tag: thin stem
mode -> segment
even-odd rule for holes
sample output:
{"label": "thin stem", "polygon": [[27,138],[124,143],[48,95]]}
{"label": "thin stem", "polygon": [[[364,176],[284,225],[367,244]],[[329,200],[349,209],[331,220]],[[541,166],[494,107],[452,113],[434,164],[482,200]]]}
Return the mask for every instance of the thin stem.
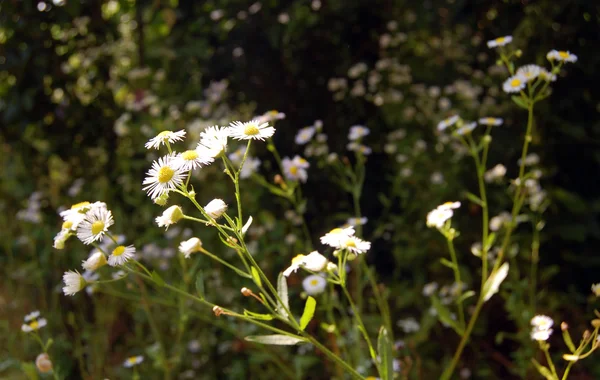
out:
{"label": "thin stem", "polygon": [[351,296],[346,288],[345,284],[342,284],[341,287],[350,305],[353,312],[353,315],[357,322],[364,339],[368,345],[369,349],[370,355],[377,367],[379,367],[378,362],[376,356],[376,352],[374,348],[368,335],[367,331],[360,315],[360,313],[353,301]]}
{"label": "thin stem", "polygon": [[447,239],[447,243],[453,265],[453,269],[455,280],[457,284],[458,293],[457,297],[461,302],[458,303],[459,321],[462,329],[465,325],[465,318],[463,306],[462,301],[462,284],[459,265],[458,267],[458,262],[456,253],[452,239]]}
{"label": "thin stem", "polygon": [[218,262],[232,270],[242,277],[251,279],[252,277],[251,275],[245,272],[224,260],[219,257],[218,256],[211,253],[202,247],[201,246],[200,250],[203,254]]}
{"label": "thin stem", "polygon": [[530,272],[529,283],[530,281],[529,292],[530,304],[532,315],[535,313],[536,307],[536,298],[537,276],[537,271],[539,259],[540,233],[535,223],[533,227],[533,237],[531,247],[531,257]]}
{"label": "thin stem", "polygon": [[364,380],[365,378],[361,375],[353,368],[347,363],[328,349],[316,339],[310,335],[304,332],[303,335],[315,346],[320,350],[333,361],[341,365],[352,377],[356,379],[360,379]]}

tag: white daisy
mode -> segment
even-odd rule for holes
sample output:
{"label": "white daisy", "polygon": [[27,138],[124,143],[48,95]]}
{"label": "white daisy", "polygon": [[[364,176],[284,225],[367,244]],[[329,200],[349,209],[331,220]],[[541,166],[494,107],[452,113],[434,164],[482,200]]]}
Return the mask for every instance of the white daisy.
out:
{"label": "white daisy", "polygon": [[178,170],[185,172],[196,169],[209,164],[213,162],[214,160],[212,153],[209,149],[199,144],[196,149],[192,150],[188,150],[184,152],[177,154],[173,159],[173,166]]}
{"label": "white daisy", "polygon": [[292,272],[296,272],[298,268],[302,267],[306,269],[314,272],[318,272],[323,270],[326,268],[328,261],[326,258],[317,251],[314,251],[307,255],[300,254],[294,257],[290,266],[283,272],[284,276],[288,277]]}
{"label": "white daisy", "polygon": [[161,216],[155,218],[155,221],[159,227],[164,227],[168,228],[169,226],[178,222],[184,215],[182,210],[178,205],[173,205],[166,209]]}
{"label": "white daisy", "polygon": [[291,264],[283,273],[284,276],[287,277],[293,272],[295,273],[298,269],[303,261],[307,255],[299,254],[292,259]]}
{"label": "white daisy", "polygon": [[299,145],[304,145],[311,141],[311,140],[316,132],[316,128],[313,126],[308,126],[299,130],[295,137],[295,143]]}
{"label": "white daisy", "polygon": [[501,37],[495,38],[497,39],[487,41],[487,44],[488,48],[495,48],[500,46],[504,46],[511,42],[513,40],[512,36],[508,35],[508,36]]}
{"label": "white daisy", "polygon": [[270,138],[275,132],[275,128],[268,125],[268,123],[261,123],[257,120],[254,120],[244,123],[237,121],[230,123],[230,127],[228,129],[229,136],[235,139],[240,140],[247,140],[251,139],[264,141],[266,138]]}
{"label": "white daisy", "polygon": [[409,318],[403,319],[397,321],[397,326],[399,327],[407,334],[419,331],[420,327],[420,325],[414,318],[410,317]]}
{"label": "white daisy", "polygon": [[82,267],[86,270],[90,271],[94,271],[103,266],[107,264],[107,261],[105,256],[102,252],[98,251],[95,251],[90,255],[88,259],[83,261],[82,263]]}
{"label": "white daisy", "polygon": [[469,123],[463,124],[461,127],[456,130],[456,133],[459,135],[465,135],[472,132],[477,126],[477,123],[475,122],[471,122]]}
{"label": "white daisy", "polygon": [[339,247],[342,243],[344,241],[349,237],[354,235],[355,231],[354,227],[350,226],[345,228],[335,228],[320,238],[321,243],[328,245],[335,248]]}
{"label": "white daisy", "polygon": [[144,361],[144,357],[142,356],[133,356],[128,358],[127,358],[123,364],[124,367],[129,368],[140,364]]}
{"label": "white daisy", "polygon": [[340,245],[335,248],[342,249],[346,249],[351,252],[355,254],[362,254],[368,251],[371,247],[371,243],[354,236],[348,236],[346,239],[342,240]]}
{"label": "white daisy", "polygon": [[352,217],[348,219],[347,218],[346,224],[349,226],[360,226],[364,225],[368,222],[368,218],[366,217],[362,217],[358,218],[356,217]]}
{"label": "white daisy", "polygon": [[184,241],[181,242],[179,246],[179,251],[183,253],[185,257],[185,258],[189,258],[192,253],[201,251],[202,246],[202,242],[199,238],[193,237],[188,240]]}
{"label": "white daisy", "polygon": [[553,320],[549,317],[545,315],[537,315],[531,319],[531,326],[537,329],[543,330],[547,330],[551,328],[553,325]]}
{"label": "white daisy", "polygon": [[23,324],[21,328],[22,331],[28,333],[34,331],[36,331],[43,327],[47,325],[47,320],[44,318],[37,318],[37,317],[30,321],[27,321],[28,323]]}
{"label": "white daisy", "polygon": [[563,51],[551,50],[551,51],[547,53],[547,59],[551,61],[555,60],[563,62],[569,62],[573,63],[577,61],[577,59],[578,59],[576,55],[572,54],[568,51]]}
{"label": "white daisy", "polygon": [[519,75],[514,75],[516,76],[509,77],[503,84],[503,90],[507,93],[512,93],[519,92],[524,89],[528,80],[527,78]]}
{"label": "white daisy", "polygon": [[532,81],[537,78],[540,74],[542,69],[543,68],[539,66],[534,64],[529,64],[519,68],[516,72],[516,75],[525,77],[528,81]]}
{"label": "white daisy", "polygon": [[324,292],[327,286],[327,282],[325,278],[319,275],[310,275],[304,279],[302,283],[304,290],[307,294],[312,296],[317,295]]}
{"label": "white daisy", "polygon": [[143,180],[143,185],[147,185],[142,189],[147,191],[150,197],[154,199],[181,185],[185,177],[185,172],[177,168],[174,163],[174,159],[173,155],[167,155],[153,162],[152,167],[147,173],[147,177]]}
{"label": "white daisy", "polygon": [[240,179],[244,179],[248,178],[257,171],[260,166],[261,162],[261,160],[257,158],[247,156],[243,166],[240,172]]}
{"label": "white daisy", "polygon": [[32,320],[36,319],[40,316],[40,312],[37,310],[28,314],[24,317],[24,321],[27,322],[31,321]]}
{"label": "white daisy", "polygon": [[550,72],[544,68],[543,67],[540,71],[539,76],[542,80],[550,82],[552,82],[556,81],[557,77],[556,75]]}
{"label": "white daisy", "polygon": [[90,244],[96,241],[100,241],[108,230],[109,227],[114,224],[111,211],[104,208],[93,208],[86,213],[85,218],[79,225],[77,231],[77,236],[85,245]]}
{"label": "white daisy", "polygon": [[85,287],[87,283],[85,279],[82,275],[75,271],[66,271],[63,276],[63,281],[65,285],[63,288],[64,295],[74,295]]}
{"label": "white daisy", "polygon": [[437,128],[438,131],[442,131],[449,127],[453,125],[458,121],[459,117],[458,115],[453,115],[443,120],[438,123]]}
{"label": "white daisy", "polygon": [[307,173],[306,169],[311,165],[303,158],[297,155],[292,159],[287,157],[283,158],[282,163],[283,168],[285,177],[290,180],[299,181],[305,183],[307,179]]}
{"label": "white daisy", "polygon": [[134,257],[136,250],[134,246],[130,245],[126,247],[122,245],[118,245],[112,252],[108,259],[108,264],[113,267],[122,265]]}
{"label": "white daisy", "polygon": [[59,216],[63,217],[64,222],[61,228],[72,230],[70,231],[74,231],[78,228],[79,223],[85,219],[85,214],[91,210],[97,208],[102,208],[106,209],[106,204],[103,202],[96,202],[92,203],[85,201],[87,202],[82,202],[72,205],[70,209],[61,212]]}
{"label": "white daisy", "polygon": [[448,219],[449,220],[453,215],[453,209],[460,207],[460,202],[448,202],[439,206],[435,209],[429,212],[427,216],[427,226],[430,227],[442,228]]}
{"label": "white daisy", "polygon": [[503,124],[503,120],[502,118],[486,117],[484,118],[480,118],[478,121],[479,124],[489,126],[499,126]]}
{"label": "white daisy", "polygon": [[198,145],[206,148],[210,151],[212,156],[214,157],[218,156],[221,152],[225,152],[227,147],[228,129],[224,127],[216,126],[210,126],[200,133],[200,141]]}
{"label": "white daisy", "polygon": [[361,138],[366,136],[370,133],[370,129],[366,127],[359,125],[355,125],[351,127],[348,135],[348,139],[352,141],[355,141],[361,139]]}
{"label": "white daisy", "polygon": [[227,207],[223,200],[219,199],[213,199],[212,201],[207,204],[204,208],[205,212],[212,218],[214,219],[218,219],[226,211]]}
{"label": "white daisy", "polygon": [[170,131],[163,131],[153,138],[148,141],[145,145],[146,149],[152,149],[150,148],[159,149],[160,145],[168,143],[172,143],[183,140],[186,134],[185,130],[181,130],[176,132]]}

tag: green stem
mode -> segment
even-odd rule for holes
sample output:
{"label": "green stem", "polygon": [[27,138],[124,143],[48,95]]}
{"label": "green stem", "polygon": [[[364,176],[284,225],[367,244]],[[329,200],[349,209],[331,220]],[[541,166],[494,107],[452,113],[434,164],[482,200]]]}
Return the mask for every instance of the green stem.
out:
{"label": "green stem", "polygon": [[465,319],[464,310],[462,302],[462,286],[461,276],[456,253],[452,239],[447,239],[447,243],[453,265],[453,269],[455,281],[457,285],[458,292],[457,299],[461,300],[458,304],[459,320],[462,329],[465,325]]}
{"label": "green stem", "polygon": [[353,368],[347,363],[328,349],[316,339],[307,333],[302,333],[310,342],[327,356],[333,361],[337,363],[346,369],[346,370],[352,377],[356,379],[360,379],[364,380],[365,378],[361,375]]}
{"label": "green stem", "polygon": [[232,270],[242,277],[251,279],[252,277],[251,275],[238,268],[217,256],[211,253],[202,247],[201,246],[200,250],[203,254],[218,262]]}

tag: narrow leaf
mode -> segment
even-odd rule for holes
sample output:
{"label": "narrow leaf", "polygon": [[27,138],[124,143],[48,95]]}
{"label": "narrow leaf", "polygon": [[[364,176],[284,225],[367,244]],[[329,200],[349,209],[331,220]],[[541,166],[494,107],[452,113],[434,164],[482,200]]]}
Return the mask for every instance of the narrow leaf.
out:
{"label": "narrow leaf", "polygon": [[381,361],[379,369],[380,369],[379,375],[382,380],[392,380],[394,372],[393,369],[393,352],[392,343],[389,338],[389,334],[383,325],[379,331],[378,341],[378,345],[379,357]]}
{"label": "narrow leaf", "polygon": [[274,317],[272,315],[268,314],[261,314],[249,311],[250,310],[244,310],[244,315],[249,317],[252,318],[262,320],[272,320]]}
{"label": "narrow leaf", "polygon": [[305,341],[300,337],[296,337],[285,335],[276,334],[272,335],[267,335],[249,336],[245,337],[245,340],[262,344],[273,345],[293,345]]}
{"label": "narrow leaf", "polygon": [[441,264],[452,269],[455,269],[455,265],[449,260],[445,258],[441,258],[440,260]]}
{"label": "narrow leaf", "polygon": [[196,290],[201,298],[204,299],[205,297],[205,292],[203,276],[203,272],[201,271],[200,270],[196,278],[195,284]]}
{"label": "narrow leaf", "polygon": [[284,310],[289,310],[289,302],[287,282],[286,277],[281,272],[278,277],[277,288],[278,295],[281,300],[283,304],[278,306],[278,310],[281,315],[287,318],[287,314]]}
{"label": "narrow leaf", "polygon": [[262,287],[262,282],[259,274],[255,267],[251,267],[251,271],[252,277],[255,283],[258,287]]}
{"label": "narrow leaf", "polygon": [[476,294],[473,290],[469,290],[462,294],[455,302],[457,304],[461,304],[465,300],[475,295]]}
{"label": "narrow leaf", "polygon": [[496,234],[493,232],[491,233],[490,233],[486,242],[485,243],[485,248],[486,252],[490,250],[494,243],[496,238]]}
{"label": "narrow leaf", "polygon": [[466,197],[472,202],[482,207],[484,207],[484,202],[478,197],[474,194],[470,192],[466,192]]}
{"label": "narrow leaf", "polygon": [[539,373],[543,376],[548,380],[555,380],[555,378],[547,367],[543,366],[534,359],[532,359],[532,361],[534,364]]}
{"label": "narrow leaf", "polygon": [[516,104],[520,107],[526,109],[528,109],[528,106],[525,100],[519,96],[512,96],[511,98],[515,104]]}
{"label": "narrow leaf", "polygon": [[151,276],[152,280],[159,286],[161,287],[165,285],[165,282],[156,271],[152,271]]}
{"label": "narrow leaf", "polygon": [[308,297],[306,301],[304,310],[300,320],[300,327],[303,331],[312,319],[313,318],[316,306],[316,301],[313,297],[309,296]]}
{"label": "narrow leaf", "polygon": [[431,296],[433,306],[437,312],[438,319],[443,323],[450,326],[459,335],[463,336],[463,329],[459,326],[458,322],[451,317],[451,314],[447,307],[441,303],[439,299],[435,296]]}

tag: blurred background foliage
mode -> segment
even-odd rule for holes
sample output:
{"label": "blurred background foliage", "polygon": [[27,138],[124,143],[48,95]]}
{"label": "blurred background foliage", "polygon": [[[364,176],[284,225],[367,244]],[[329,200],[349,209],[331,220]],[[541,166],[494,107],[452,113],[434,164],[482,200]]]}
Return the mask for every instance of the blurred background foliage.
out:
{"label": "blurred background foliage", "polygon": [[[345,154],[347,129],[357,123],[372,129],[366,141],[374,150],[368,161],[362,208],[369,220],[363,235],[375,245],[368,259],[387,288],[394,319],[412,317],[421,322],[420,332],[407,336],[399,358],[408,357],[423,379],[436,377],[441,358],[449,356],[459,340],[426,312],[430,302],[420,294],[425,282],[450,282],[450,273],[436,259],[445,256],[443,241],[423,224],[426,212],[447,199],[464,200],[464,191],[476,189],[474,165],[433,131],[438,121],[458,111],[467,120],[489,115],[503,117],[506,125],[495,132],[489,164],[505,163],[509,178],[515,178],[526,116],[500,90],[506,73],[494,66],[497,56],[484,45],[486,40],[511,33],[524,56],[518,62],[544,64],[546,53],[553,48],[573,51],[580,58],[553,87],[553,95],[537,107],[533,146],[544,174],[542,184],[551,199],[542,236],[538,307],[525,313],[519,300],[528,287],[517,274],[503,295],[505,304],[496,299],[487,307],[464,358],[463,368],[471,368],[473,378],[532,378],[528,362],[534,351],[526,328],[532,312],[546,312],[582,331],[590,315],[590,284],[598,281],[600,189],[600,90],[598,86],[600,5],[587,1],[478,1],[328,0],[284,1],[72,0],[36,1],[7,0],[0,2],[0,226],[2,233],[0,300],[0,375],[20,378],[19,362],[35,358],[35,345],[17,332],[21,316],[36,308],[46,314],[62,374],[68,378],[128,377],[119,366],[125,356],[138,352],[151,358],[157,349],[148,335],[148,323],[139,303],[107,296],[64,298],[59,291],[63,270],[76,267],[85,256],[75,243],[58,252],[52,248],[52,238],[61,225],[56,211],[82,200],[104,200],[113,211],[119,232],[126,233],[152,265],[170,271],[176,237],[192,233],[184,228],[171,230],[170,238],[150,223],[161,210],[144,195],[140,183],[155,154],[144,149],[143,143],[161,129],[187,129],[192,142],[205,126],[252,118],[274,108],[287,116],[278,123],[274,141],[282,155],[303,154],[313,165],[303,191],[308,199],[305,212],[315,245],[318,236],[352,215],[352,198],[333,184],[325,153]],[[194,321],[169,354],[180,378],[275,378],[288,366],[298,377],[317,378],[326,370],[315,355],[294,355],[283,350],[251,345],[239,338],[250,327],[217,320],[205,309],[188,316]],[[267,269],[273,277],[293,256],[307,248],[307,243],[293,237],[296,226],[293,215],[278,223],[289,204],[273,201],[269,193],[247,191],[245,201],[267,230],[256,231],[257,245],[270,259]],[[471,205],[461,220],[460,256],[475,267],[479,261],[468,252],[479,231],[480,209]],[[234,200],[219,171],[211,168],[201,173],[202,198],[221,197],[231,204]],[[224,303],[236,297],[243,282],[222,284],[219,269],[201,257],[197,265],[211,267],[206,280]],[[293,143],[297,130],[322,119],[326,151],[313,144],[305,150]],[[600,378],[600,366],[592,361],[582,364],[575,373],[581,379]],[[275,173],[266,148],[252,152],[263,161],[261,172],[270,181]],[[498,188],[491,216],[508,207],[508,197]],[[517,240],[522,252],[528,252],[531,232],[524,226]],[[156,315],[164,334],[169,334],[169,313]],[[201,230],[192,232],[208,244],[217,237]],[[192,339],[201,342],[202,349],[188,348]],[[464,273],[469,282],[477,282],[477,273]]]}

